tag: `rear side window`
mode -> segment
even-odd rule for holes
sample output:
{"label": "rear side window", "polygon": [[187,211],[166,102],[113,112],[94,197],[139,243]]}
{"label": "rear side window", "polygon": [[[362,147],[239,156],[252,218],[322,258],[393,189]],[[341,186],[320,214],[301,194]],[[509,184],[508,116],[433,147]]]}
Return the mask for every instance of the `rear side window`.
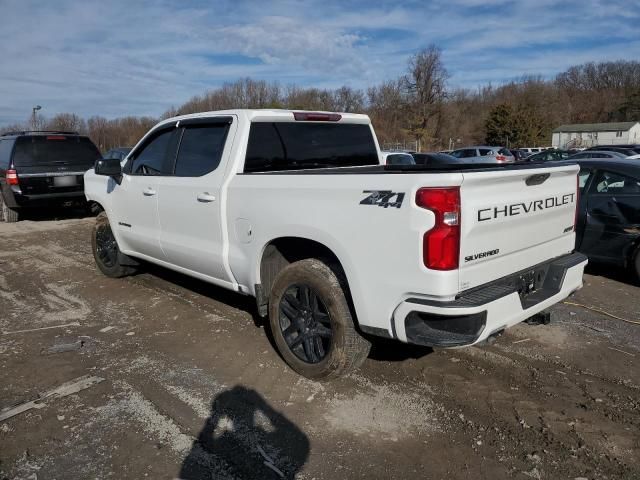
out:
{"label": "rear side window", "polygon": [[13,140],[5,139],[0,141],[0,169],[4,170],[8,169],[10,162],[11,153],[14,142]]}
{"label": "rear side window", "polygon": [[86,137],[58,135],[40,135],[38,136],[25,136],[16,138],[13,162],[16,167],[25,166],[56,165],[63,165],[67,164],[80,165],[90,168],[101,155],[96,146]]}
{"label": "rear side window", "polygon": [[480,155],[481,156],[485,156],[490,155],[494,152],[492,150],[488,149],[479,149]]}
{"label": "rear side window", "polygon": [[[507,156],[512,156],[512,155],[509,149],[503,148],[498,151],[499,154]],[[539,149],[535,149],[536,153],[537,152],[541,151]]]}
{"label": "rear side window", "polygon": [[251,126],[244,170],[246,172],[259,172],[283,170],[378,165],[379,159],[370,127],[365,124],[304,123],[290,122],[254,122]]}
{"label": "rear side window", "polygon": [[217,168],[220,162],[227,134],[229,128],[229,124],[216,124],[210,125],[188,127],[184,130],[180,144],[175,167],[175,175],[185,177],[195,177],[202,176],[211,172]]}

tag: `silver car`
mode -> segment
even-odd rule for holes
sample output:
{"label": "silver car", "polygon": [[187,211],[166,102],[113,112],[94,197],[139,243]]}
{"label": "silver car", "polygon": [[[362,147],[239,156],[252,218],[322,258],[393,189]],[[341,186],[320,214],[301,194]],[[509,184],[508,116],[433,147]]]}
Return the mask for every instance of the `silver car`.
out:
{"label": "silver car", "polygon": [[516,161],[515,157],[511,153],[506,147],[486,146],[471,146],[452,151],[451,155],[467,163],[512,163]]}

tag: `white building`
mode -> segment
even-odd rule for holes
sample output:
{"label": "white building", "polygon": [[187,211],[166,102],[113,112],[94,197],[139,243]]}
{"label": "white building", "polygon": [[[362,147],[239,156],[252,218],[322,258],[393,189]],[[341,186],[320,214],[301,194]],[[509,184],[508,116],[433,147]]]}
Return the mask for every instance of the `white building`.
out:
{"label": "white building", "polygon": [[554,148],[564,149],[571,148],[590,147],[600,145],[627,144],[640,144],[640,122],[634,122],[599,123],[595,124],[575,124],[563,125],[553,130],[552,137],[552,144]]}

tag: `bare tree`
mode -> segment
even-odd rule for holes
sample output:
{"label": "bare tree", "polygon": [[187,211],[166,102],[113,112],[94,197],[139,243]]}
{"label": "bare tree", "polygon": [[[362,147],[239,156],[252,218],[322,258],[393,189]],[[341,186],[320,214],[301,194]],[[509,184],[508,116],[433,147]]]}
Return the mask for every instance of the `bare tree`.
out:
{"label": "bare tree", "polygon": [[443,104],[446,98],[446,82],[448,78],[448,73],[443,63],[441,50],[436,45],[430,45],[413,56],[409,61],[408,72],[402,79],[403,85],[406,91],[407,129],[411,136],[418,142],[431,143],[438,137]]}

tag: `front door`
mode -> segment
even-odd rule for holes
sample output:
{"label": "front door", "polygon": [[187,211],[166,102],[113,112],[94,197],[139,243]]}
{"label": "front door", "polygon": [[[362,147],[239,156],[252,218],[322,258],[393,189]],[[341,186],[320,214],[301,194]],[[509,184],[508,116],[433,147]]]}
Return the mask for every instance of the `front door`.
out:
{"label": "front door", "polygon": [[586,208],[586,223],[584,235],[580,251],[594,258],[623,264],[628,253],[627,249],[637,237],[640,230],[640,180],[623,174],[604,170],[599,170],[591,183]]}
{"label": "front door", "polygon": [[178,150],[172,175],[162,178],[158,200],[158,209],[161,229],[160,244],[169,262],[177,266],[226,282],[232,282],[231,274],[225,266],[225,242],[223,233],[222,214],[223,205],[221,193],[236,126],[231,116],[180,121]]}
{"label": "front door", "polygon": [[114,211],[117,215],[113,222],[118,230],[121,249],[145,255],[154,259],[166,260],[159,238],[160,227],[158,213],[158,195],[162,176],[167,174],[167,166],[171,156],[170,151],[175,152],[175,142],[176,130],[173,126],[168,129],[164,129],[153,134],[131,155],[125,167],[121,184],[113,187],[121,190],[118,195],[114,195]]}

